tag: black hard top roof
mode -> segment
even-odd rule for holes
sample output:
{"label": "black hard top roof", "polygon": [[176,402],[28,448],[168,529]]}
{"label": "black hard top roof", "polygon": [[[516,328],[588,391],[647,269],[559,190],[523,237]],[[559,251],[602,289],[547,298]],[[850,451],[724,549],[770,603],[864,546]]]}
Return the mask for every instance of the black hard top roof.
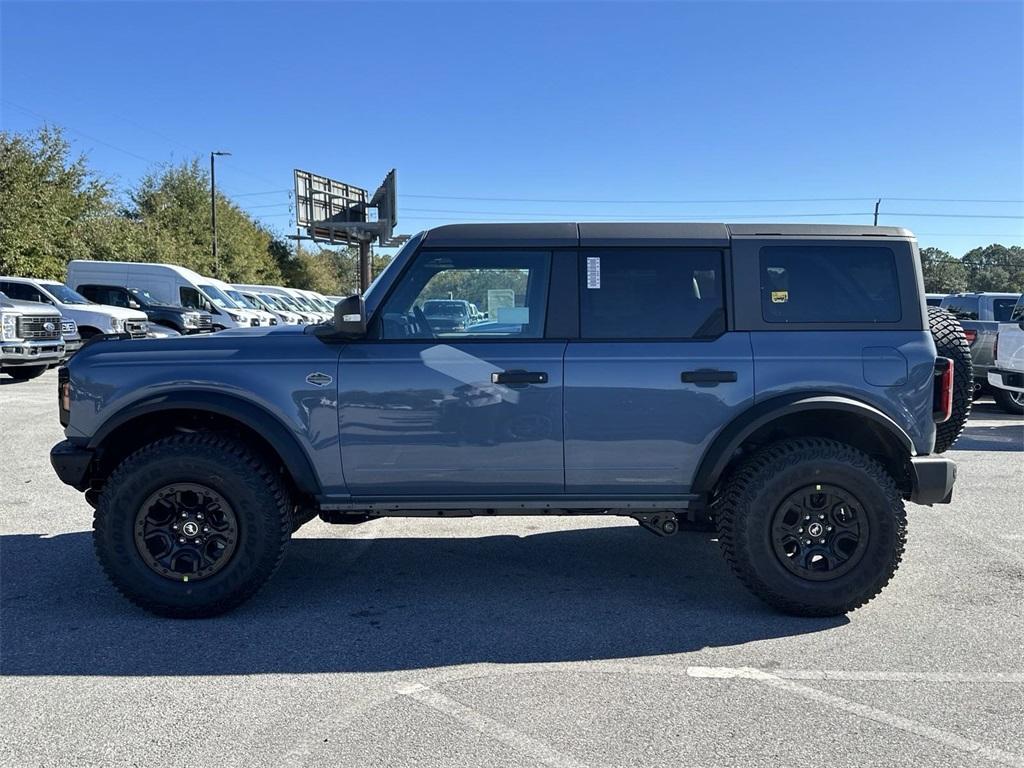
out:
{"label": "black hard top roof", "polygon": [[727,247],[733,237],[768,236],[859,237],[888,237],[911,238],[915,236],[904,228],[849,225],[803,224],[744,224],[645,222],[517,223],[451,224],[427,230],[424,235],[424,243],[433,247],[485,246],[568,247],[580,245],[603,246],[643,245]]}

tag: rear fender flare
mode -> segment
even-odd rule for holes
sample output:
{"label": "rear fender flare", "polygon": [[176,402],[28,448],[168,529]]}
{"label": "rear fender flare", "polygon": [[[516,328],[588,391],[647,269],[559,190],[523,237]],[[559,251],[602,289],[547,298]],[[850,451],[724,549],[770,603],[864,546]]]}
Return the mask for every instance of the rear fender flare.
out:
{"label": "rear fender flare", "polygon": [[753,406],[732,421],[713,441],[706,452],[697,471],[692,488],[693,493],[709,493],[715,488],[736,452],[745,441],[758,430],[774,421],[794,414],[813,411],[838,412],[855,415],[868,420],[877,425],[905,450],[908,459],[915,454],[913,442],[907,433],[887,415],[873,406],[858,400],[840,395],[812,393],[802,393],[771,398]]}

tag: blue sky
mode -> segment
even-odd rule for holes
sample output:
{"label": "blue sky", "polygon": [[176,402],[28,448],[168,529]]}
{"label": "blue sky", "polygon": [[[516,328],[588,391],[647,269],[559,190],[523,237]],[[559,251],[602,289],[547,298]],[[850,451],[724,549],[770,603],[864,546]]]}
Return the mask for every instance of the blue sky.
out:
{"label": "blue sky", "polygon": [[[294,231],[289,209],[293,167],[303,168],[374,189],[391,166],[398,167],[401,233],[452,221],[556,219],[796,220],[868,223],[874,196],[883,197],[881,223],[910,227],[923,242],[959,254],[976,244],[1024,242],[1024,3],[733,3],[587,4],[21,3],[3,2],[0,11],[2,125],[7,130],[31,129],[45,119],[66,127],[77,149],[123,188],[156,164],[224,148],[234,154],[218,163],[218,186],[278,232]],[[1012,202],[939,202],[896,198],[945,198]]]}

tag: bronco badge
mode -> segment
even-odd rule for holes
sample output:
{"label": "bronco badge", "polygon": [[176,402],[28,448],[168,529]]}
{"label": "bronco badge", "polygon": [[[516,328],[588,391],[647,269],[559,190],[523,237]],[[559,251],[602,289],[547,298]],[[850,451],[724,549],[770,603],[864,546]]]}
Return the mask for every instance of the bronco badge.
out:
{"label": "bronco badge", "polygon": [[315,372],[308,375],[306,378],[307,383],[320,387],[330,384],[334,379],[330,376],[321,372]]}

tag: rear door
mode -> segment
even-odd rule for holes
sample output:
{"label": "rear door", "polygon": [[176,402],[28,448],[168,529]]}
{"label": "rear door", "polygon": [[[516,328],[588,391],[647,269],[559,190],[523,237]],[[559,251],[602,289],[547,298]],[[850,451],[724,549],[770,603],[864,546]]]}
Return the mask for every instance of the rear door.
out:
{"label": "rear door", "polygon": [[[338,374],[338,403],[343,471],[351,494],[358,496],[454,496],[547,495],[563,492],[562,367],[566,340],[545,338],[553,255],[550,250],[473,249],[420,252],[378,311],[368,340],[350,343],[342,351]],[[488,308],[488,316],[477,323],[433,325],[423,309],[427,300],[466,300]]]}
{"label": "rear door", "polygon": [[730,332],[726,310],[725,252],[716,248],[632,247],[582,248],[579,273],[580,338],[567,344],[565,368],[565,441],[566,493],[573,494],[675,495],[688,492],[701,457],[719,430],[753,402],[753,376],[749,334]]}

